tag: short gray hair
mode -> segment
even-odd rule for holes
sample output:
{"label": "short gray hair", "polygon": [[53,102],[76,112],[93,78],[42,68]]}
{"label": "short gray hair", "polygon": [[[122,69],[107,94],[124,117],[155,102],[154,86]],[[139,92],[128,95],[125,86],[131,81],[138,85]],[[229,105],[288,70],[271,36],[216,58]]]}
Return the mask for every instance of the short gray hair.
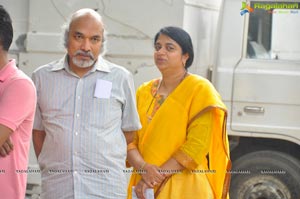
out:
{"label": "short gray hair", "polygon": [[[64,35],[63,36],[63,44],[66,49],[68,47],[69,37],[70,26],[73,20],[73,17],[78,11],[71,15],[71,16],[66,23],[62,26],[62,30]],[[95,11],[91,9],[85,9],[83,10],[88,10],[93,11],[99,15],[99,19],[100,18],[103,25],[104,32],[103,33],[102,43],[100,51],[100,55],[103,56],[104,56],[107,51],[107,38],[107,31],[106,31],[104,23],[103,23],[101,15]]]}

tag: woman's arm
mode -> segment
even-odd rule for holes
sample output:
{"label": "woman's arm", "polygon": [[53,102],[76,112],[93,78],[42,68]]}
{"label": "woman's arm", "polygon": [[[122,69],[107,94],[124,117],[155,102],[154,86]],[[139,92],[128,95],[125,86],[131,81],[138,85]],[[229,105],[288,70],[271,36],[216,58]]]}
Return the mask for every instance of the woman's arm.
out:
{"label": "woman's arm", "polygon": [[164,180],[165,176],[164,175],[160,173],[160,169],[158,166],[147,163],[143,158],[139,152],[138,149],[135,148],[128,151],[127,155],[127,159],[131,166],[132,166],[141,173],[140,173],[144,182],[150,187],[154,187],[155,185],[160,183]]}
{"label": "woman's arm", "polygon": [[171,176],[173,174],[181,172],[185,167],[180,164],[177,160],[172,157],[164,163],[160,168],[161,168],[161,172],[167,177]]}
{"label": "woman's arm", "polygon": [[208,111],[200,117],[196,119],[189,125],[188,129],[186,142],[180,147],[178,151],[175,152],[171,158],[164,163],[161,167],[165,171],[164,173],[169,176],[182,170],[187,169],[191,170],[196,168],[203,160],[206,156],[209,150],[211,139],[213,120],[213,111]]}

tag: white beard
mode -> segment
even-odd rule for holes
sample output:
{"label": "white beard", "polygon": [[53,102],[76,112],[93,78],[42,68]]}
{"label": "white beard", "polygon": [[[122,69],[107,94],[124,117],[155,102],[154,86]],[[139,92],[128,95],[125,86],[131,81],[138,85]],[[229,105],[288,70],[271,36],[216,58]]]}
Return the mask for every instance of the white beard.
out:
{"label": "white beard", "polygon": [[75,57],[73,57],[72,60],[73,63],[80,68],[87,68],[91,66],[95,63],[95,60],[82,60],[78,59]]}

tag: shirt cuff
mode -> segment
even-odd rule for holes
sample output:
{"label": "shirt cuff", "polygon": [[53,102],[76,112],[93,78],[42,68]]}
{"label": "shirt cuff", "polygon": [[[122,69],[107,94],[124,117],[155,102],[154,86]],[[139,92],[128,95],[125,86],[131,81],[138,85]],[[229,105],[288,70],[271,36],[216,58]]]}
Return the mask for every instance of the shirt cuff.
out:
{"label": "shirt cuff", "polygon": [[17,126],[13,123],[5,119],[0,118],[0,124],[1,124],[10,129],[14,132],[17,128]]}

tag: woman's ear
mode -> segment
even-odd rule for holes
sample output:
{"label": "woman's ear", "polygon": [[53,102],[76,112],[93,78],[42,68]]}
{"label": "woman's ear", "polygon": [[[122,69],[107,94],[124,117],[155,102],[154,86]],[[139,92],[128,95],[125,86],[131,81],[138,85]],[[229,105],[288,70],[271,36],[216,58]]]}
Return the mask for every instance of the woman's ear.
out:
{"label": "woman's ear", "polygon": [[186,53],[182,55],[182,61],[184,68],[186,65],[186,63],[189,58],[189,54],[187,53]]}

